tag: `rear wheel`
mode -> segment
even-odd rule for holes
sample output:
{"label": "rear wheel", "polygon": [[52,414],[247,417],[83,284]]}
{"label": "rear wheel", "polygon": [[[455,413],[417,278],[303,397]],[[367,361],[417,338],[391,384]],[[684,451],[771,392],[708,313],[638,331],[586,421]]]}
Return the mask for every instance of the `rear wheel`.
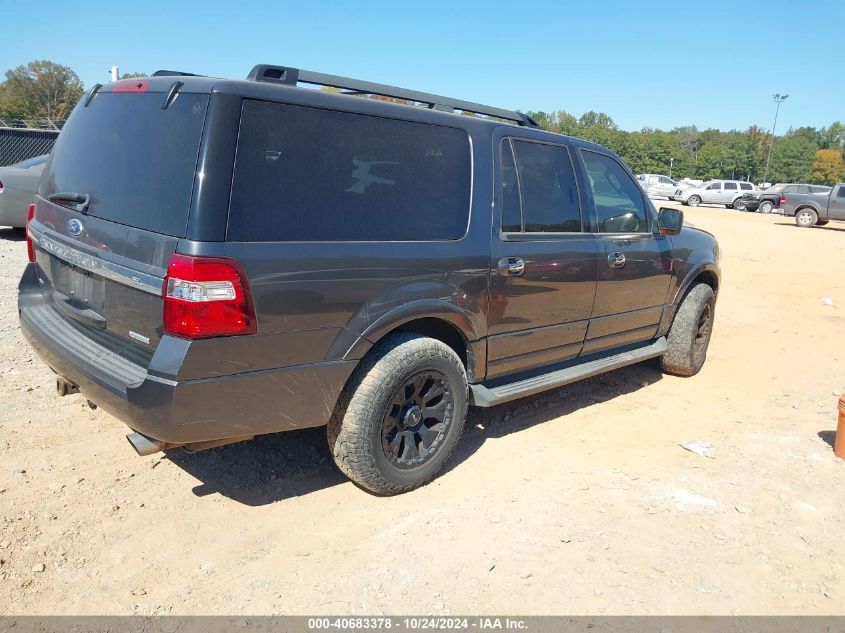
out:
{"label": "rear wheel", "polygon": [[773,208],[773,203],[768,200],[764,200],[759,204],[758,212],[763,213],[771,213]]}
{"label": "rear wheel", "polygon": [[746,204],[740,197],[733,202],[733,208],[740,211],[744,211],[746,207]]}
{"label": "rear wheel", "polygon": [[809,228],[817,224],[818,220],[818,215],[812,208],[805,208],[797,211],[795,217],[795,221],[798,226],[804,228]]}
{"label": "rear wheel", "polygon": [[688,198],[686,204],[692,207],[697,207],[701,203],[701,199],[698,195],[693,195]]}
{"label": "rear wheel", "polygon": [[415,334],[399,333],[385,338],[357,368],[344,392],[328,426],[329,447],[340,470],[358,485],[377,494],[392,495],[408,491],[423,485],[435,477],[451,455],[462,433],[468,402],[468,388],[466,374],[461,360],[452,349],[440,341]]}
{"label": "rear wheel", "polygon": [[702,282],[693,286],[685,296],[676,314],[667,338],[668,349],[661,358],[661,367],[665,372],[683,376],[692,376],[699,372],[705,361],[713,326],[715,311],[715,294],[710,286]]}

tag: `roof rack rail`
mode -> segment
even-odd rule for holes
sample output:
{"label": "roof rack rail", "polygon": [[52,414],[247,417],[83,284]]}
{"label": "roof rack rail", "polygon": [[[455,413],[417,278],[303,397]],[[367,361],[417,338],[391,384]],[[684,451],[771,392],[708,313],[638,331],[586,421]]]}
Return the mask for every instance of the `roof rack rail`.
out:
{"label": "roof rack rail", "polygon": [[195,74],[180,71],[164,70],[156,70],[152,75],[153,77],[168,76],[199,76]]}
{"label": "roof rack rail", "polygon": [[300,83],[340,88],[351,92],[346,94],[374,94],[426,104],[429,109],[450,112],[457,110],[494,117],[514,122],[520,125],[532,127],[539,127],[538,123],[531,117],[523,113],[413,90],[371,82],[288,67],[263,64],[255,65],[247,76],[247,80],[295,86]]}

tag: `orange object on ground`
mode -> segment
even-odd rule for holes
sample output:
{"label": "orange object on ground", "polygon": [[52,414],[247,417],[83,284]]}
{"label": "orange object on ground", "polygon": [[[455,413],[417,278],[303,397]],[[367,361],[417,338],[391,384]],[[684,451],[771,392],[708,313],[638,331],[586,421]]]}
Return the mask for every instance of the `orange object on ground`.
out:
{"label": "orange object on ground", "polygon": [[837,429],[834,444],[834,454],[839,457],[845,459],[845,394],[843,394],[839,401],[838,407],[839,413]]}

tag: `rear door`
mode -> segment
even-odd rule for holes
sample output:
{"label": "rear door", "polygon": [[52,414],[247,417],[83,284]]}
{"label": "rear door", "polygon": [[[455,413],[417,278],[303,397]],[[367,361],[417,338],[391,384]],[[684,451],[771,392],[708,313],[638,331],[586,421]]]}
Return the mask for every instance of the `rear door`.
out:
{"label": "rear door", "polygon": [[89,100],[84,97],[67,122],[46,165],[38,192],[36,214],[30,228],[36,247],[37,272],[45,298],[57,316],[102,345],[142,365],[147,364],[162,334],[162,282],[171,255],[186,232],[199,148],[209,95],[181,92],[164,107],[169,82],[158,82],[159,92],[146,81],[112,84]]}
{"label": "rear door", "polygon": [[669,178],[665,176],[659,176],[659,180],[660,186],[659,190],[661,195],[668,197],[670,197],[674,191],[676,187],[675,183]]}
{"label": "rear door", "polygon": [[528,139],[500,137],[496,139],[498,183],[491,257],[491,276],[488,315],[488,378],[541,365],[567,360],[579,356],[585,336],[595,296],[599,253],[595,236],[590,231],[588,215],[584,211],[585,199],[575,175],[573,150],[565,140],[553,143]]}
{"label": "rear door", "polygon": [[705,187],[702,192],[702,202],[709,203],[720,203],[722,195],[722,182],[714,182]]}
{"label": "rear door", "polygon": [[598,283],[594,305],[582,355],[651,339],[655,335],[667,296],[673,264],[670,240],[656,231],[656,217],[652,206],[642,194],[624,167],[615,157],[598,151],[581,149],[579,153],[586,172],[596,217],[600,247]]}
{"label": "rear door", "polygon": [[828,213],[829,219],[838,220],[845,220],[845,185],[841,184],[835,187],[835,191],[831,192]]}

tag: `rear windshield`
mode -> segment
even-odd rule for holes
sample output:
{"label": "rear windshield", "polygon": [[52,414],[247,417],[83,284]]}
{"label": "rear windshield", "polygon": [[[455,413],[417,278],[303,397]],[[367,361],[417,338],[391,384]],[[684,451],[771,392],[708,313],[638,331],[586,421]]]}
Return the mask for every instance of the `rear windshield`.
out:
{"label": "rear windshield", "polygon": [[470,146],[467,133],[458,129],[427,124],[297,106],[246,100],[243,107],[230,206],[227,240],[236,241],[382,241],[449,240],[462,238],[466,231],[469,217],[471,174]]}
{"label": "rear windshield", "polygon": [[161,93],[126,94],[100,93],[85,108],[82,103],[76,108],[60,134],[40,185],[39,194],[45,198],[55,192],[71,192],[90,195],[89,215],[150,231],[181,237],[185,234],[199,146],[208,99],[208,94],[179,93],[166,110],[161,108],[165,95]]}

